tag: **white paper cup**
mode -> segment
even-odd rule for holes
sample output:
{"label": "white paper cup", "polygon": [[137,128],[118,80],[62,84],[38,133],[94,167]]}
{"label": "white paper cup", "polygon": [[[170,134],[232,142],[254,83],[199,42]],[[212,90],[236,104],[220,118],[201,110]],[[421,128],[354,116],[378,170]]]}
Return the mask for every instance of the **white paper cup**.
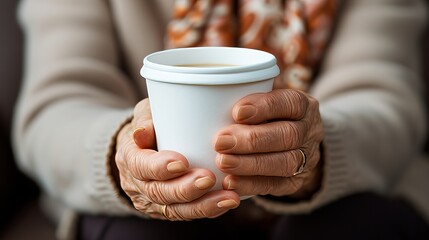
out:
{"label": "white paper cup", "polygon": [[[215,161],[216,153],[214,149],[214,142],[216,133],[223,128],[234,123],[231,110],[233,106],[237,101],[245,96],[253,93],[268,92],[272,90],[273,80],[279,73],[275,57],[269,53],[252,49],[225,47],[199,47],[195,48],[184,48],[167,50],[151,54],[145,57],[140,74],[146,79],[157,143],[158,150],[172,150],[183,154],[189,162],[191,167],[205,168],[211,170],[216,176],[217,181],[212,190],[222,189],[223,173],[216,168]],[[208,66],[206,65],[230,65],[232,66]],[[200,65],[197,67],[191,67],[182,65]]]}

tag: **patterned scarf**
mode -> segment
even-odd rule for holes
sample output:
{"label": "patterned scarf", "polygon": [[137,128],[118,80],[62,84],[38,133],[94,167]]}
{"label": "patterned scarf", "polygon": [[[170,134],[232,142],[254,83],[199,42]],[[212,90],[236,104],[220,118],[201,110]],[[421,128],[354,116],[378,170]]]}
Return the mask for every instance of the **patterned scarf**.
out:
{"label": "patterned scarf", "polygon": [[281,73],[274,83],[274,88],[292,88],[307,91],[314,75],[313,68],[321,58],[327,45],[332,29],[337,6],[337,0],[241,0],[237,1],[231,0],[176,0],[172,19],[167,27],[166,48],[204,46],[236,46],[263,50],[271,53],[276,56]]}

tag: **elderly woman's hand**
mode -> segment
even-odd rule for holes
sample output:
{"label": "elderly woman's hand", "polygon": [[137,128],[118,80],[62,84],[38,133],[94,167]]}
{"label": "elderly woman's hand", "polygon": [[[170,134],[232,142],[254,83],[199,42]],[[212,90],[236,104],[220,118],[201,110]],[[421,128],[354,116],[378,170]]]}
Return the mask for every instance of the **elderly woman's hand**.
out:
{"label": "elderly woman's hand", "polygon": [[[233,118],[237,124],[229,126],[219,132],[215,144],[215,149],[219,153],[216,162],[219,169],[227,174],[223,182],[224,189],[233,190],[242,196],[249,195],[262,195],[307,197],[318,189],[320,178],[320,145],[323,138],[323,128],[319,111],[318,101],[303,92],[294,90],[280,89],[264,94],[253,94],[242,99],[233,107]],[[302,174],[299,168],[304,167]]]}
{"label": "elderly woman's hand", "polygon": [[120,132],[117,138],[116,166],[119,171],[120,186],[129,197],[137,210],[156,218],[174,220],[190,220],[200,218],[211,218],[216,217],[239,205],[240,200],[236,192],[223,190],[212,192],[208,192],[215,183],[215,176],[211,171],[204,169],[190,168],[187,159],[179,153],[171,151],[155,151],[156,145],[154,129],[150,112],[149,101],[145,99],[135,106],[133,122],[125,126]]}

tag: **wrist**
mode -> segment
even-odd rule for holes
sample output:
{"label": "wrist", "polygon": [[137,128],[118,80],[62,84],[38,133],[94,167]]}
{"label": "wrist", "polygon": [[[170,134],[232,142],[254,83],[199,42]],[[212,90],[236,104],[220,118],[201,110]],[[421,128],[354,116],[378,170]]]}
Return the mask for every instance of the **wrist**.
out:
{"label": "wrist", "polygon": [[116,163],[116,154],[121,146],[121,141],[123,141],[126,134],[130,132],[130,123],[127,123],[120,129],[117,135],[114,139],[115,139],[114,143],[112,145],[113,152],[111,155],[109,160],[110,172],[109,171],[111,178],[112,179],[119,195],[125,198],[129,201],[131,202],[131,201],[128,196],[123,190],[121,186],[121,184],[120,173]]}

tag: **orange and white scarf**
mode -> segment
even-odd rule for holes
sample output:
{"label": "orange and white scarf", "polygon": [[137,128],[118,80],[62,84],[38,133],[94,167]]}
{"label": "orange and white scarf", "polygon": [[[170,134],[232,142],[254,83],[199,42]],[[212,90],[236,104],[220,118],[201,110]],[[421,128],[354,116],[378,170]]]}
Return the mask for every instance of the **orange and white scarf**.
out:
{"label": "orange and white scarf", "polygon": [[276,56],[282,74],[275,80],[274,88],[292,88],[307,91],[313,77],[313,69],[323,55],[325,49],[332,30],[337,4],[337,0],[241,0],[237,1],[231,0],[176,0],[172,19],[167,27],[166,48],[204,46],[236,46],[263,50],[271,53]]}

